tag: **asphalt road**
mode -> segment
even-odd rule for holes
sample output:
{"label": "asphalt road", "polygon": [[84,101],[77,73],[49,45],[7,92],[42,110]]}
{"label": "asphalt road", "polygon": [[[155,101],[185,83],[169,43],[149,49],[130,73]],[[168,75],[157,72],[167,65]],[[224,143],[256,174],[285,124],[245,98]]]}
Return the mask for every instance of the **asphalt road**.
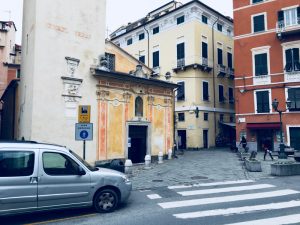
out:
{"label": "asphalt road", "polygon": [[295,176],[291,177],[282,177],[270,179],[262,179],[258,181],[250,180],[243,180],[220,182],[203,182],[198,185],[184,186],[177,186],[160,187],[144,190],[134,190],[128,202],[113,213],[105,214],[97,214],[91,209],[83,209],[56,211],[0,218],[0,225],[19,224],[57,224],[61,225],[74,224],[78,225],[81,224],[91,225],[95,224],[108,225],[162,225],[222,225],[226,224],[235,225],[259,225],[300,224],[300,176]]}

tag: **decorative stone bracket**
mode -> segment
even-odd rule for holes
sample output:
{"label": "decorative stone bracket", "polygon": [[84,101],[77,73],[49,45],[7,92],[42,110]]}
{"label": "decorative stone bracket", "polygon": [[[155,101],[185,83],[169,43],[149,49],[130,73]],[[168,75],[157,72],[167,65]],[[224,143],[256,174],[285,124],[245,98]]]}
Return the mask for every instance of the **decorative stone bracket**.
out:
{"label": "decorative stone bracket", "polygon": [[98,97],[98,99],[102,100],[106,100],[106,97],[110,96],[109,95],[109,91],[105,90],[98,90],[96,93]]}
{"label": "decorative stone bracket", "polygon": [[75,58],[69,57],[65,57],[65,58],[67,62],[67,73],[66,73],[68,77],[76,77],[77,68],[78,68],[80,61],[80,60]]}

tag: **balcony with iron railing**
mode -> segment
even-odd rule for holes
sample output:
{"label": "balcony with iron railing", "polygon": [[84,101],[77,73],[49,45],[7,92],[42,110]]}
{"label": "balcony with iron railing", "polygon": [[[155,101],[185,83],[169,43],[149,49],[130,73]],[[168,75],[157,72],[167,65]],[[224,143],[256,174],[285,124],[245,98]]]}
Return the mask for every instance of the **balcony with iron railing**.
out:
{"label": "balcony with iron railing", "polygon": [[229,97],[228,103],[229,101],[230,104],[234,104],[235,103],[235,99],[233,97]]}
{"label": "balcony with iron railing", "polygon": [[178,59],[177,60],[172,62],[172,67],[174,72],[179,73],[177,72],[183,71],[190,68],[197,69],[201,70],[205,72],[209,72],[212,70],[213,66],[213,65],[212,61],[206,58],[202,57],[198,55],[193,55],[195,56],[188,56],[184,58]]}
{"label": "balcony with iron railing", "polygon": [[219,77],[224,77],[226,74],[226,67],[224,65],[218,64],[217,67],[217,73]]}
{"label": "balcony with iron railing", "polygon": [[234,69],[229,67],[227,69],[227,77],[230,79],[234,80]]}
{"label": "balcony with iron railing", "polygon": [[278,38],[281,39],[286,36],[298,34],[300,34],[300,17],[298,17],[293,21],[291,21],[287,22],[283,20],[276,23],[276,33]]}

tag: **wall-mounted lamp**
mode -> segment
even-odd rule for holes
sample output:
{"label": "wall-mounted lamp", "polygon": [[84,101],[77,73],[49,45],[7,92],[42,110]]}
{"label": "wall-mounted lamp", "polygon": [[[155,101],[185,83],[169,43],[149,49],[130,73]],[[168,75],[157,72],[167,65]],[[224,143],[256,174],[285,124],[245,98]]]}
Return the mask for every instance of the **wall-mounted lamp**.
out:
{"label": "wall-mounted lamp", "polygon": [[189,113],[191,114],[195,113],[196,118],[199,118],[199,113],[200,111],[198,107],[196,107],[195,110],[190,110]]}
{"label": "wall-mounted lamp", "polygon": [[247,90],[243,89],[239,89],[240,93],[244,94],[243,93]]}
{"label": "wall-mounted lamp", "polygon": [[171,77],[171,73],[170,72],[166,72],[165,77],[166,80],[169,80]]}

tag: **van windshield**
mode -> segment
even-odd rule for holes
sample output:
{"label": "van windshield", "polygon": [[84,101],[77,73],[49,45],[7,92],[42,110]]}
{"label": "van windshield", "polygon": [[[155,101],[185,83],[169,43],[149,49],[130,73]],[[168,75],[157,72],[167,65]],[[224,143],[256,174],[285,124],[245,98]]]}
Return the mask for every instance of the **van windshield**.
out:
{"label": "van windshield", "polygon": [[82,163],[91,171],[96,171],[99,169],[91,165],[87,162],[74,152],[70,150],[68,151],[74,156]]}

